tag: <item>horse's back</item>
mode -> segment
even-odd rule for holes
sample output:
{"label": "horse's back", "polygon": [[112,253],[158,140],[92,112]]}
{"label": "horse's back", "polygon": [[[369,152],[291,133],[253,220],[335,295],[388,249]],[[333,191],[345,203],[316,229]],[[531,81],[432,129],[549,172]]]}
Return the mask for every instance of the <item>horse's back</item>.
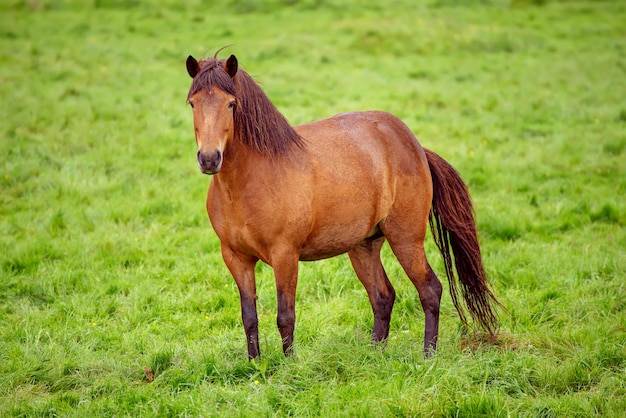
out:
{"label": "horse's back", "polygon": [[409,128],[397,117],[389,113],[381,111],[367,111],[365,112],[351,112],[339,114],[329,118],[312,122],[295,127],[296,131],[306,139],[313,152],[317,151],[322,153],[330,149],[341,152],[341,148],[356,147],[358,151],[366,155],[390,158],[399,162],[405,162],[410,167],[402,167],[411,170],[419,170],[421,165],[427,164],[423,149]]}
{"label": "horse's back", "polygon": [[390,113],[378,111],[344,113],[325,119],[298,126],[296,130],[306,140],[309,157],[317,164],[317,170],[329,173],[331,177],[340,178],[344,181],[352,180],[365,186],[372,181],[371,188],[385,188],[387,182],[395,182],[399,178],[409,177],[419,183],[430,183],[430,173],[426,156],[423,149],[409,128],[398,118]]}

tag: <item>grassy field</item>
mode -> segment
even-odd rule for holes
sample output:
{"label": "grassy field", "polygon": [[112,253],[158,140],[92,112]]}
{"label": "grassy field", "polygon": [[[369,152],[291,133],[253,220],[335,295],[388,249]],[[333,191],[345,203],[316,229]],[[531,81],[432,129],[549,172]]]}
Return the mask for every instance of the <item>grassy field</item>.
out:
{"label": "grassy field", "polygon": [[[626,410],[626,6],[623,1],[440,0],[383,2],[229,0],[220,5],[136,0],[32,1],[5,0],[0,3],[0,405],[0,416],[582,416],[621,416]],[[387,347],[373,347],[369,341],[373,319],[367,297],[345,257],[301,265],[298,294],[295,357],[284,359],[275,323],[276,299],[271,268],[257,266],[262,359],[248,363],[236,287],[224,266],[203,205],[210,178],[200,174],[196,164],[191,113],[185,102],[190,82],[184,63],[187,55],[207,56],[223,45],[233,45],[222,54],[233,53],[294,125],[349,110],[383,109],[402,117],[425,145],[451,162],[466,180],[473,195],[485,262],[495,294],[507,308],[498,345],[487,342],[478,334],[464,334],[447,290],[443,296],[439,352],[432,360],[422,358],[423,315],[416,292],[387,248],[383,260],[398,294]],[[442,279],[444,269],[433,241],[427,241],[429,258]]]}

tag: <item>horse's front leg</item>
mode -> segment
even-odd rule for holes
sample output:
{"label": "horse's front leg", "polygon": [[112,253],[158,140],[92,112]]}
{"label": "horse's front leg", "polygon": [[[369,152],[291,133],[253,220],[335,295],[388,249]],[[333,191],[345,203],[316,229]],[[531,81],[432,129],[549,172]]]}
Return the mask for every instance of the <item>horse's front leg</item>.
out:
{"label": "horse's front leg", "polygon": [[294,338],[295,318],[295,302],[298,273],[298,254],[285,253],[276,257],[272,257],[272,264],[274,271],[277,290],[277,299],[278,305],[277,324],[282,340],[283,350],[285,355],[291,355],[293,351],[292,347]]}
{"label": "horse's front leg", "polygon": [[258,259],[251,257],[246,257],[235,253],[229,248],[222,244],[222,254],[226,265],[230,271],[238,287],[240,295],[241,310],[243,323],[246,336],[249,360],[258,357],[260,354],[258,334],[258,319],[256,305],[257,298],[254,268]]}

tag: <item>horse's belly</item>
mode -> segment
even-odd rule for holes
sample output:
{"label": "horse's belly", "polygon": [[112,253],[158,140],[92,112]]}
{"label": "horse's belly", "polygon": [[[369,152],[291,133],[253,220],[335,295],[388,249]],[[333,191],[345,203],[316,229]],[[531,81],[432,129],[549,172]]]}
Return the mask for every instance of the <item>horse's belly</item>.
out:
{"label": "horse's belly", "polygon": [[300,261],[313,261],[336,256],[348,252],[368,237],[374,236],[380,233],[379,228],[365,223],[357,224],[346,225],[329,225],[322,227],[315,233],[311,235],[303,247],[300,253]]}

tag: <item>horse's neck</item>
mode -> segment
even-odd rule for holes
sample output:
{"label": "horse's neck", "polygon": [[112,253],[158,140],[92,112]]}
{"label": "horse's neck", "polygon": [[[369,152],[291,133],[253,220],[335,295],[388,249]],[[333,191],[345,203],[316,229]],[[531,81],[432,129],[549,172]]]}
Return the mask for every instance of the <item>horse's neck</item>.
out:
{"label": "horse's neck", "polygon": [[229,145],[224,154],[224,159],[220,173],[218,175],[219,181],[226,185],[231,189],[244,186],[248,182],[253,180],[254,176],[262,172],[269,163],[269,157],[264,156],[259,152],[246,145],[236,137]]}
{"label": "horse's neck", "polygon": [[302,150],[292,155],[272,156],[265,154],[246,145],[242,141],[236,140],[230,144],[224,155],[224,160],[221,171],[216,176],[216,181],[233,192],[258,184],[260,188],[268,185],[280,183],[287,172],[294,169],[299,170],[310,166],[307,152]]}

